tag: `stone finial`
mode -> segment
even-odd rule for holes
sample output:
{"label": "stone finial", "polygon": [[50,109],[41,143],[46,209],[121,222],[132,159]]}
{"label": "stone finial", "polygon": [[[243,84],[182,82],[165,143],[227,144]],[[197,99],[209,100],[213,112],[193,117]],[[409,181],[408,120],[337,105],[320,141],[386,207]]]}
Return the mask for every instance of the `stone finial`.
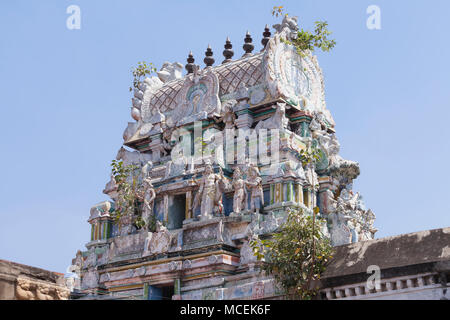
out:
{"label": "stone finial", "polygon": [[244,43],[243,48],[245,52],[246,53],[242,56],[245,57],[249,56],[251,55],[254,48],[254,46],[252,42],[253,41],[251,36],[248,30],[244,39]]}
{"label": "stone finial", "polygon": [[224,46],[225,50],[223,52],[224,57],[226,58],[222,63],[222,64],[230,62],[232,57],[233,57],[234,53],[234,52],[232,49],[232,45],[230,40],[229,37],[227,37],[226,42]]}
{"label": "stone finial", "polygon": [[186,71],[187,69],[188,74],[193,73],[194,64],[195,60],[193,56],[193,55],[191,50],[188,56],[187,61],[188,62],[185,66]]}
{"label": "stone finial", "polygon": [[208,47],[205,53],[204,63],[205,63],[207,67],[209,67],[213,65],[215,61],[215,59],[213,57],[213,52],[209,44]]}
{"label": "stone finial", "polygon": [[262,45],[263,45],[263,49],[265,48],[267,44],[270,39],[271,34],[269,26],[266,23],[265,29],[264,27],[263,38],[261,41]]}

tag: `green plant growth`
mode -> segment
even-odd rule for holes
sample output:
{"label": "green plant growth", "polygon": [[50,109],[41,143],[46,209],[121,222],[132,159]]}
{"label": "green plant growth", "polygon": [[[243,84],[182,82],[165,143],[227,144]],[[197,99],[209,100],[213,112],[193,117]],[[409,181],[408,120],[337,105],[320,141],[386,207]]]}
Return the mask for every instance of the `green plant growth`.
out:
{"label": "green plant growth", "polygon": [[120,223],[121,217],[128,215],[132,217],[135,225],[139,229],[143,224],[140,209],[140,203],[142,197],[139,184],[140,167],[135,165],[130,165],[124,166],[123,161],[121,160],[113,160],[111,164],[113,177],[117,186],[117,190],[118,196],[115,202],[115,209],[113,213],[116,223]]}
{"label": "green plant growth", "polygon": [[142,61],[143,62],[138,62],[138,65],[132,69],[133,81],[133,87],[129,88],[129,91],[132,91],[134,86],[134,88],[138,89],[139,88],[139,84],[142,82],[142,78],[153,73],[157,70],[151,62],[149,63]]}
{"label": "green plant growth", "polygon": [[[297,38],[291,41],[284,39],[280,39],[286,43],[295,46],[298,53],[303,57],[307,51],[314,52],[316,48],[317,48],[325,52],[328,52],[335,47],[336,43],[335,39],[328,39],[332,32],[328,30],[328,23],[325,21],[315,21],[315,27],[313,32],[307,30],[301,29],[297,34]],[[283,6],[275,6],[272,10],[272,15],[276,17],[283,15],[283,10],[284,10]],[[289,14],[284,14],[286,17]]]}
{"label": "green plant growth", "polygon": [[283,290],[286,298],[295,299],[312,299],[317,293],[317,284],[315,281],[320,279],[321,274],[325,271],[326,266],[328,262],[332,257],[332,247],[328,238],[323,235],[321,231],[321,225],[326,222],[321,219],[315,219],[314,217],[304,213],[303,209],[289,210],[285,224],[269,239],[262,240],[260,239],[250,241],[250,244],[258,260],[265,261],[262,265],[262,270],[268,274],[273,276],[277,284],[279,284]]}

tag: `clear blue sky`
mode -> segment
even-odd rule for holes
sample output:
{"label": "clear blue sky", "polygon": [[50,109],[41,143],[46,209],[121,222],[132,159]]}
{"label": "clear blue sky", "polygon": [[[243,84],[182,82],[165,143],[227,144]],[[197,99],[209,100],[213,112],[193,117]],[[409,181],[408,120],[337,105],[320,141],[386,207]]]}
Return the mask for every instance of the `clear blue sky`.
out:
{"label": "clear blue sky", "polygon": [[[0,258],[58,271],[64,272],[75,254],[89,240],[90,230],[87,220],[90,206],[107,198],[101,192],[109,178],[110,164],[122,142],[122,134],[130,117],[130,101],[131,67],[141,60],[153,61],[159,68],[165,60],[184,62],[190,49],[201,66],[207,44],[211,44],[217,61],[221,63],[224,41],[228,35],[235,47],[235,57],[241,56],[244,33],[250,30],[258,51],[264,25],[278,23],[269,13],[274,5],[284,5],[288,13],[299,16],[301,26],[311,28],[315,20],[327,20],[338,44],[331,53],[318,55],[325,77],[327,103],[336,121],[342,157],[360,162],[361,173],[354,185],[377,216],[378,237],[450,226],[450,193],[447,163],[450,153],[448,126],[450,115],[450,43],[448,39],[450,2],[446,0],[418,1],[345,0],[247,1],[157,1],[69,0],[23,1],[1,0],[0,5],[0,115],[1,119]],[[68,30],[66,9],[71,3],[81,7],[81,30]],[[381,8],[381,30],[368,30],[366,8],[374,3]]]}

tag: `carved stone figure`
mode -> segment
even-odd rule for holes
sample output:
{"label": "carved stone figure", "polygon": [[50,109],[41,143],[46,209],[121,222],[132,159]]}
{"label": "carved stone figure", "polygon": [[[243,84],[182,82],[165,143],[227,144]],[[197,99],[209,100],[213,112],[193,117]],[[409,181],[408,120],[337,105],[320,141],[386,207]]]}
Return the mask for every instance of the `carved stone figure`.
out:
{"label": "carved stone figure", "polygon": [[297,38],[298,26],[298,17],[294,16],[293,17],[286,15],[285,15],[283,19],[281,24],[277,24],[273,25],[273,28],[278,32],[276,33],[284,34],[288,39],[286,40],[293,40]]}
{"label": "carved stone figure", "polygon": [[240,168],[238,166],[233,173],[233,178],[232,185],[234,190],[233,203],[233,213],[238,214],[243,210],[245,209],[247,201],[247,192],[245,186],[245,182],[243,178],[243,174]]}
{"label": "carved stone figure", "polygon": [[214,212],[218,214],[219,215],[224,215],[223,199],[223,195],[225,191],[229,188],[228,185],[227,181],[223,174],[222,168],[220,166],[219,169],[218,179],[216,183],[217,189],[216,188],[216,193],[214,205]]}
{"label": "carved stone figure", "polygon": [[329,214],[329,218],[331,222],[332,226],[330,232],[332,245],[335,246],[351,243],[352,238],[352,234],[350,229],[347,223],[351,218],[351,217],[347,215],[338,208],[338,210]]}
{"label": "carved stone figure", "polygon": [[52,288],[47,285],[41,284],[37,284],[36,292],[36,296],[38,300],[54,300],[54,297],[52,296],[52,292],[54,296],[54,288]]}
{"label": "carved stone figure", "polygon": [[286,129],[289,121],[285,114],[286,110],[287,109],[291,108],[285,104],[287,103],[276,103],[278,104],[271,106],[276,110],[275,112],[271,117],[265,120],[260,121],[256,126],[255,129],[257,131],[261,129]]}
{"label": "carved stone figure", "polygon": [[28,280],[26,279],[21,278],[17,278],[16,293],[16,298],[19,300],[36,300],[36,295],[35,291],[36,289],[36,285]]}
{"label": "carved stone figure", "polygon": [[149,232],[147,237],[145,241],[144,248],[143,256],[146,256],[156,254],[164,253],[168,251],[170,247],[172,240],[172,235],[164,225],[158,220],[156,223],[156,232]]}
{"label": "carved stone figure", "polygon": [[223,109],[222,120],[225,124],[225,129],[231,129],[235,128],[235,123],[236,117],[233,108],[236,105],[237,101],[235,100],[230,100],[225,103],[222,106]]}
{"label": "carved stone figure", "polygon": [[143,194],[144,205],[143,209],[142,218],[145,223],[144,227],[144,230],[148,230],[151,217],[153,213],[153,206],[156,195],[155,190],[153,187],[150,177],[146,177],[143,182],[144,188],[144,196]]}
{"label": "carved stone figure", "polygon": [[264,202],[264,198],[262,184],[262,179],[260,176],[259,169],[255,166],[250,166],[247,172],[247,181],[245,181],[246,186],[250,189],[250,211],[254,212],[259,213],[263,210]]}
{"label": "carved stone figure", "polygon": [[314,186],[314,188],[318,188],[319,186],[318,176],[314,169],[314,165],[312,162],[308,164],[307,163],[305,171],[306,179],[307,183],[311,186]]}
{"label": "carved stone figure", "polygon": [[198,192],[194,201],[193,212],[197,208],[201,198],[201,213],[200,215],[201,219],[206,219],[212,216],[217,199],[218,185],[219,180],[223,178],[219,175],[214,174],[213,167],[209,164],[207,164],[201,180],[200,185]]}
{"label": "carved stone figure", "polygon": [[146,163],[151,160],[151,154],[141,153],[137,151],[131,152],[122,147],[121,147],[118,152],[116,156],[116,160],[122,160],[124,166],[131,165],[138,165],[140,166]]}
{"label": "carved stone figure", "polygon": [[177,62],[172,63],[166,62],[164,62],[161,69],[157,74],[160,80],[164,83],[168,82],[169,81],[182,78],[183,65],[181,63]]}

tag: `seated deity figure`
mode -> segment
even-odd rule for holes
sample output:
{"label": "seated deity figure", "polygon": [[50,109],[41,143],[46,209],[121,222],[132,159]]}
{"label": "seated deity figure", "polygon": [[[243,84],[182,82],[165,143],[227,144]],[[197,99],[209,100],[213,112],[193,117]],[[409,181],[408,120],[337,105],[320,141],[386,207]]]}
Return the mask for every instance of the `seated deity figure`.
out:
{"label": "seated deity figure", "polygon": [[247,177],[247,181],[245,181],[246,186],[250,189],[250,211],[258,213],[263,209],[264,202],[264,198],[262,184],[262,179],[259,172],[258,168],[255,166],[251,166],[248,170]]}
{"label": "seated deity figure", "polygon": [[215,203],[217,198],[217,192],[221,189],[219,185],[219,181],[222,177],[220,175],[214,174],[213,167],[209,164],[207,164],[204,171],[202,181],[201,179],[199,190],[194,201],[193,212],[198,206],[201,200],[201,211],[200,216],[202,220],[208,218],[212,216],[214,212]]}
{"label": "seated deity figure", "polygon": [[246,202],[247,204],[247,192],[245,186],[245,182],[243,179],[243,175],[241,170],[238,166],[233,173],[233,178],[232,185],[234,190],[233,205],[233,212],[236,214],[240,213],[245,207]]}
{"label": "seated deity figure", "polygon": [[143,180],[144,189],[144,196],[143,194],[144,206],[142,216],[142,218],[145,224],[143,228],[144,230],[148,230],[150,222],[151,217],[153,213],[153,205],[156,195],[155,191],[152,184],[151,179],[152,178],[148,177]]}

